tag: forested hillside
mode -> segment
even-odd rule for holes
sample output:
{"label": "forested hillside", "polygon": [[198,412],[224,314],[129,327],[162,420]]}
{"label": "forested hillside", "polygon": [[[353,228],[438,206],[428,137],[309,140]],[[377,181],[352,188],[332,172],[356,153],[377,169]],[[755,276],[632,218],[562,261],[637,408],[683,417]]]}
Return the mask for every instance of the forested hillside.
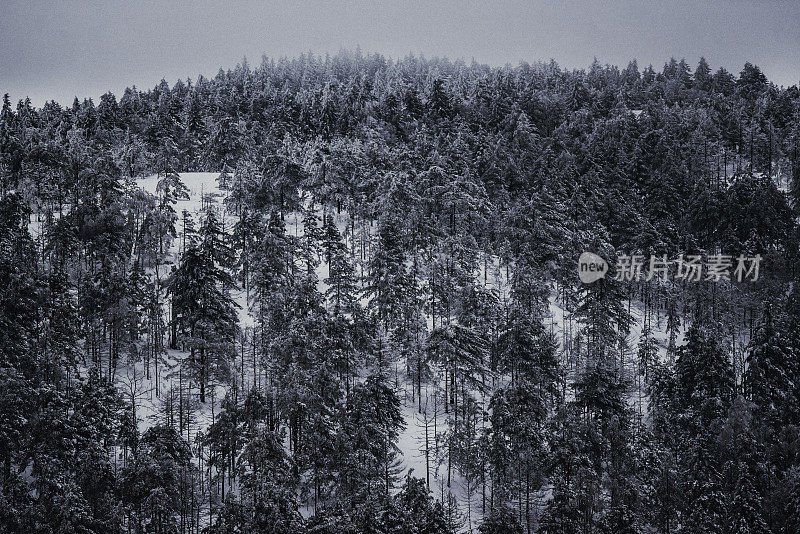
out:
{"label": "forested hillside", "polygon": [[[565,71],[554,62],[498,68],[445,60],[341,54],[239,65],[214,76],[76,101],[69,107],[3,99],[0,129],[0,531],[34,533],[600,533],[795,533],[800,531],[800,232],[800,90],[777,87],[749,62],[738,74],[672,59],[662,69],[592,65],[587,70]],[[671,260],[664,276],[623,276],[622,259],[637,256]],[[712,262],[728,257],[731,276],[680,276],[684,257]],[[578,257],[587,250],[609,261],[612,272],[591,284],[579,280]],[[760,258],[758,273],[735,277],[738,257]]]}

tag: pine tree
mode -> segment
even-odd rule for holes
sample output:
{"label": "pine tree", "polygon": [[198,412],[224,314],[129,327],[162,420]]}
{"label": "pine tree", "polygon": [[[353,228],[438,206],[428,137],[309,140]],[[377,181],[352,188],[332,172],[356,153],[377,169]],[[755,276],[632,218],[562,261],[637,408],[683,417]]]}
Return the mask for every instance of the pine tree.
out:
{"label": "pine tree", "polygon": [[399,221],[387,220],[381,221],[377,236],[376,250],[371,259],[369,267],[369,274],[370,278],[367,290],[372,296],[370,305],[375,308],[378,316],[385,326],[391,325],[400,320],[400,316],[404,307],[404,302],[408,294],[409,279],[406,270],[405,260],[406,256]]}
{"label": "pine tree", "polygon": [[332,215],[328,215],[325,220],[324,226],[322,230],[322,248],[328,268],[328,277],[324,281],[328,288],[326,292],[326,298],[333,307],[333,314],[345,313],[352,314],[357,306],[357,295],[358,287],[353,267],[346,246],[342,241],[333,219]]}
{"label": "pine tree", "polygon": [[171,427],[155,426],[143,433],[134,461],[123,470],[121,483],[124,490],[124,502],[134,529],[138,532],[154,531],[163,532],[177,529],[177,517],[180,510],[180,491],[190,468],[191,451],[188,444]]}
{"label": "pine tree", "polygon": [[246,531],[268,532],[277,534],[297,532],[303,525],[303,519],[299,512],[299,504],[297,500],[297,479],[294,466],[282,447],[282,436],[261,428],[245,446],[239,464],[241,483],[241,499],[244,509],[245,520],[241,528]]}
{"label": "pine tree", "polygon": [[787,424],[799,424],[795,382],[800,373],[793,345],[782,332],[781,325],[776,323],[769,306],[765,311],[760,325],[750,343],[747,358],[747,369],[745,373],[745,394],[758,408],[759,420],[774,431]]}
{"label": "pine tree", "polygon": [[228,293],[228,288],[235,286],[232,280],[219,263],[228,260],[225,247],[220,241],[213,218],[209,217],[201,232],[202,240],[199,245],[188,249],[181,259],[180,265],[168,283],[168,290],[172,298],[173,308],[173,321],[178,331],[178,338],[192,352],[191,365],[196,374],[200,387],[201,402],[205,402],[206,384],[210,376],[224,376],[228,374],[230,360],[234,355],[234,344],[238,330],[237,306]]}
{"label": "pine tree", "polygon": [[397,440],[400,432],[405,426],[400,409],[400,400],[390,386],[385,375],[374,374],[367,377],[365,383],[356,385],[350,397],[347,410],[343,415],[342,430],[343,448],[339,448],[345,455],[340,470],[340,487],[346,497],[356,502],[373,499],[382,494],[387,496],[398,481],[397,476],[399,469]]}
{"label": "pine tree", "polygon": [[523,529],[517,520],[515,516],[510,510],[503,508],[497,508],[483,521],[478,530],[482,534],[523,534]]}
{"label": "pine tree", "polygon": [[391,526],[397,534],[423,533],[428,534],[443,534],[448,532],[445,517],[445,512],[440,502],[434,500],[425,484],[424,480],[413,477],[410,472],[406,477],[398,493],[393,497],[392,506],[387,507],[386,523]]}

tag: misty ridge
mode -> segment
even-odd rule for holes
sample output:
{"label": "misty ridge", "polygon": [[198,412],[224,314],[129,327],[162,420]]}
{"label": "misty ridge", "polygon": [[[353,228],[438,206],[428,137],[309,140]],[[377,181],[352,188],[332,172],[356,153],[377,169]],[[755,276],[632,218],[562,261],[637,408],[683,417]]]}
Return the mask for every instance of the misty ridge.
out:
{"label": "misty ridge", "polygon": [[[218,74],[74,101],[71,107],[4,97],[0,121],[0,531],[11,533],[550,533],[797,533],[800,521],[800,89],[772,84],[756,65],[747,62],[738,73],[670,58],[661,68],[594,64],[583,70],[564,70],[554,61],[502,67],[412,56],[399,60],[356,52],[239,64]],[[680,258],[662,265],[664,277],[633,276],[632,267],[658,264],[649,258]],[[689,258],[700,271],[681,277]]]}

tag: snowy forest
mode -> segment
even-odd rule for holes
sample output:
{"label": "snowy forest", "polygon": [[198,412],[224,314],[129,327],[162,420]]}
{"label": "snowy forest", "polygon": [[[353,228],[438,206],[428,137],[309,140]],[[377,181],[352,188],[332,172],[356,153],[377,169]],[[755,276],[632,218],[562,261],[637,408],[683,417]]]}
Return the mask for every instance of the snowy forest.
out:
{"label": "snowy forest", "polygon": [[[775,86],[750,62],[738,72],[671,58],[661,68],[594,64],[583,70],[566,70],[553,61],[502,67],[412,56],[399,60],[353,52],[239,64],[218,74],[74,101],[70,107],[4,96],[0,125],[0,531],[10,533],[302,533],[315,534],[798,533],[800,521],[800,89]],[[618,259],[627,255],[709,258],[721,254],[761,258],[758,277],[620,277]],[[609,261],[611,273],[593,283],[580,282],[577,258],[587,250]]]}

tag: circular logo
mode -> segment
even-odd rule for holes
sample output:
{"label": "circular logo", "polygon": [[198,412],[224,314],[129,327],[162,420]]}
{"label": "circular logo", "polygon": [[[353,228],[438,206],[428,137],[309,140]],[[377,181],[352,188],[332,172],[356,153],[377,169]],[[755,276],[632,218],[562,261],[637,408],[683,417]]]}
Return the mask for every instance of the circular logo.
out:
{"label": "circular logo", "polygon": [[578,273],[580,280],[584,283],[592,283],[604,277],[608,271],[608,263],[600,256],[590,252],[583,252],[579,258],[578,263]]}

